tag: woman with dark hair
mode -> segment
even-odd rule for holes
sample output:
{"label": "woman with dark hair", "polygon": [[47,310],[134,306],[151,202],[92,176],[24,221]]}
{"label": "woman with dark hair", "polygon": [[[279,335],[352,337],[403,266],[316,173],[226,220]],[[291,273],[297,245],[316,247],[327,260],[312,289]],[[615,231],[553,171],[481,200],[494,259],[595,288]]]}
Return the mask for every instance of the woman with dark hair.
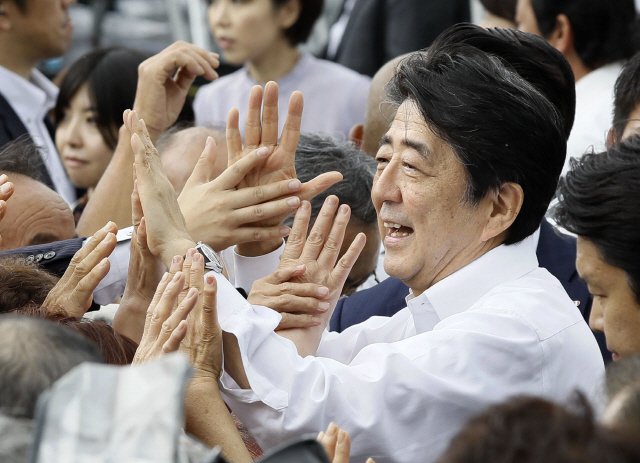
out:
{"label": "woman with dark hair", "polygon": [[133,106],[137,87],[138,67],[150,54],[136,50],[117,47],[103,49],[93,50],[80,58],[68,69],[60,85],[60,91],[55,108],[56,133],[55,140],[58,151],[71,182],[77,187],[87,190],[87,194],[75,204],[76,222],[90,195],[104,172],[111,159],[117,143],[119,128],[122,124],[122,113]]}
{"label": "woman with dark hair", "polygon": [[[209,21],[212,32],[227,62],[236,65],[244,64],[243,68],[202,87],[196,96],[194,107],[197,125],[211,126],[227,120],[227,115],[232,108],[247,108],[251,88],[256,85],[263,85],[270,81],[277,81],[280,90],[279,107],[279,131],[285,122],[290,94],[299,89],[304,94],[305,115],[301,127],[302,132],[322,132],[345,139],[353,126],[363,122],[370,79],[338,64],[316,58],[299,50],[297,46],[307,40],[323,6],[323,0],[210,0]],[[244,132],[246,114],[240,114],[240,131]]]}

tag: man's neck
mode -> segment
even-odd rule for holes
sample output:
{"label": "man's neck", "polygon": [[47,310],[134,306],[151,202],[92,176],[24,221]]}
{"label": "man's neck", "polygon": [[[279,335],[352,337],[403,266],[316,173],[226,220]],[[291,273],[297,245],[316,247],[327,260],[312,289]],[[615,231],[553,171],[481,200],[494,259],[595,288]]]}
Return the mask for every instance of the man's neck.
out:
{"label": "man's neck", "polygon": [[577,54],[575,53],[571,55],[565,55],[569,63],[574,74],[575,81],[576,83],[585,76],[594,70],[588,67],[587,67]]}
{"label": "man's neck", "polygon": [[18,48],[17,48],[15,44],[9,44],[0,41],[0,66],[1,66],[19,75],[28,80],[30,77],[36,65],[37,61],[29,58],[28,55]]}

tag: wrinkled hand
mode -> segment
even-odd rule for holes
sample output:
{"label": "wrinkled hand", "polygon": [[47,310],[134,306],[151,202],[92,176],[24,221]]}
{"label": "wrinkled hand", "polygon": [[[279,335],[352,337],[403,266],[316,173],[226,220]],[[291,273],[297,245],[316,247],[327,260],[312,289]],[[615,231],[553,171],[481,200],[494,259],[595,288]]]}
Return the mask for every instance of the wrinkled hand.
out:
{"label": "wrinkled hand", "polygon": [[329,294],[329,287],[311,283],[296,283],[289,280],[303,275],[306,270],[306,265],[279,268],[273,273],[253,283],[248,299],[251,304],[266,306],[282,314],[282,319],[276,330],[298,327],[309,327],[323,324],[321,315],[329,310],[330,304],[324,300]]}
{"label": "wrinkled hand", "polygon": [[105,227],[95,233],[88,243],[77,252],[71,260],[69,266],[60,280],[52,289],[43,303],[43,307],[48,310],[66,314],[70,317],[82,317],[90,306],[93,299],[93,292],[100,282],[108,273],[110,264],[107,258],[115,248],[117,241],[115,235],[117,229],[114,223],[109,222]]}
{"label": "wrinkled hand", "polygon": [[181,346],[181,351],[188,355],[195,370],[194,378],[217,379],[222,375],[222,331],[218,322],[216,306],[217,284],[215,277],[208,275],[205,282],[204,273],[204,257],[194,249],[189,249],[184,262],[189,271],[184,270],[187,277],[190,291],[194,289],[198,292],[199,296],[196,306],[188,318],[188,334]]}
{"label": "wrinkled hand", "polygon": [[198,298],[198,293],[197,289],[191,289],[179,305],[178,297],[185,284],[185,274],[178,271],[172,278],[167,272],[160,282],[147,312],[143,335],[132,363],[140,363],[157,357],[161,355],[177,351],[187,332],[187,325],[186,318],[196,305]]}
{"label": "wrinkled hand", "polygon": [[[0,177],[0,221],[4,218],[7,208],[6,202],[12,195],[14,191],[14,186],[12,182],[9,182],[7,175],[3,174]],[[3,239],[0,236],[0,245]]]}
{"label": "wrinkled hand", "polygon": [[268,227],[251,226],[251,222],[290,214],[300,205],[300,199],[294,196],[286,197],[300,190],[301,185],[298,180],[285,180],[262,186],[248,187],[240,190],[236,189],[250,171],[263,162],[269,151],[265,147],[254,150],[235,163],[216,178],[212,177],[216,154],[216,143],[210,136],[200,158],[179,197],[178,202],[186,221],[188,233],[196,240],[205,242],[215,250],[220,251],[236,244],[253,241],[280,240],[290,232],[288,227],[276,225]]}
{"label": "wrinkled hand", "polygon": [[152,300],[162,275],[164,266],[150,251],[147,244],[146,222],[144,218],[137,189],[137,183],[134,179],[134,190],[132,194],[132,221],[134,228],[131,240],[131,248],[127,282],[121,302],[114,318],[113,325],[114,329],[120,333],[139,343],[143,334],[146,312]]}
{"label": "wrinkled hand", "polygon": [[[259,147],[267,147],[269,154],[263,162],[259,164],[238,184],[238,188],[253,187],[296,178],[295,163],[295,154],[300,134],[300,128],[303,106],[303,95],[297,91],[292,94],[289,104],[288,113],[280,139],[278,144],[278,85],[274,82],[270,82],[265,85],[264,96],[264,103],[261,122],[260,112],[263,93],[261,86],[254,86],[251,91],[246,122],[245,143],[244,148],[238,126],[239,114],[236,108],[231,110],[228,117],[226,135],[230,166]],[[330,172],[321,175],[303,185],[296,195],[307,201],[342,179],[342,175],[337,172]],[[282,215],[257,222],[257,226],[270,226],[282,224],[291,213],[283,213]]]}
{"label": "wrinkled hand", "polygon": [[188,92],[196,77],[202,76],[209,80],[215,80],[218,76],[215,70],[219,65],[219,56],[196,46],[185,42],[176,42],[157,54],[144,61],[138,68],[138,82],[134,107],[140,118],[145,119],[152,141],[157,140],[158,136],[175,122],[184,105]]}
{"label": "wrinkled hand", "polygon": [[301,265],[305,265],[305,272],[298,276],[294,276],[290,281],[294,283],[311,283],[327,287],[329,291],[324,301],[329,303],[329,309],[321,315],[323,329],[327,326],[332,313],[340,296],[342,288],[366,241],[365,233],[359,233],[354,240],[345,254],[338,260],[339,252],[341,248],[350,215],[350,208],[346,205],[341,205],[336,216],[339,203],[337,196],[328,196],[317,218],[311,231],[307,238],[307,231],[311,213],[311,205],[305,201],[301,204],[294,220],[293,226],[279,264],[278,269],[289,268]]}
{"label": "wrinkled hand", "polygon": [[144,121],[138,118],[135,111],[125,113],[125,124],[132,134],[131,139],[131,145],[135,155],[135,172],[137,184],[137,190],[145,219],[148,249],[166,265],[167,269],[171,264],[172,256],[181,255],[188,249],[194,247],[195,243],[187,231],[185,221],[175,196],[175,191],[172,186],[162,168],[160,158],[150,138]]}

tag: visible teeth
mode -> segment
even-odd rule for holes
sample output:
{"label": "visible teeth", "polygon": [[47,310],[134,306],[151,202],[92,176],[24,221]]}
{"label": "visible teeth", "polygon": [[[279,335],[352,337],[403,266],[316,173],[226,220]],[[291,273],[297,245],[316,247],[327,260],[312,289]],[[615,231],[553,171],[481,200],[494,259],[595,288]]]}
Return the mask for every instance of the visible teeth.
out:
{"label": "visible teeth", "polygon": [[392,223],[385,222],[383,223],[386,228],[396,228],[398,229],[402,227],[402,224]]}
{"label": "visible teeth", "polygon": [[411,234],[406,232],[401,232],[393,231],[395,232],[391,232],[389,236],[394,237],[403,237],[408,236]]}

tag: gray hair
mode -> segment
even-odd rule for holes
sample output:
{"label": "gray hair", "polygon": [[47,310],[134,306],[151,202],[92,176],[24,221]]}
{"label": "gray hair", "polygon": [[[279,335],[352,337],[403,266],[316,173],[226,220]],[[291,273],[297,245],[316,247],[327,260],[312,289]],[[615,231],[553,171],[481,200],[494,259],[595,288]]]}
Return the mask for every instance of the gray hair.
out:
{"label": "gray hair", "polygon": [[19,174],[25,176],[42,183],[46,183],[42,173],[44,169],[44,163],[40,154],[38,146],[33,142],[29,135],[24,135],[3,146],[0,150],[0,174],[5,173],[9,175],[14,174]]}
{"label": "gray hair", "polygon": [[37,400],[41,393],[53,385],[53,383],[73,368],[83,362],[92,362],[103,363],[102,357],[96,346],[80,335],[51,321],[13,314],[0,316],[0,414],[15,417],[33,418]]}
{"label": "gray hair", "polygon": [[[351,215],[368,225],[375,223],[377,219],[377,215],[371,199],[371,191],[376,168],[376,162],[350,143],[340,142],[329,136],[308,133],[301,134],[296,153],[295,167],[298,179],[303,183],[311,180],[320,174],[332,171],[337,171],[343,174],[344,179],[331,187],[311,200],[312,210],[311,221],[315,220],[327,196],[336,195],[339,199],[341,204],[347,204],[351,209]],[[288,226],[292,224],[293,217],[287,221]]]}

